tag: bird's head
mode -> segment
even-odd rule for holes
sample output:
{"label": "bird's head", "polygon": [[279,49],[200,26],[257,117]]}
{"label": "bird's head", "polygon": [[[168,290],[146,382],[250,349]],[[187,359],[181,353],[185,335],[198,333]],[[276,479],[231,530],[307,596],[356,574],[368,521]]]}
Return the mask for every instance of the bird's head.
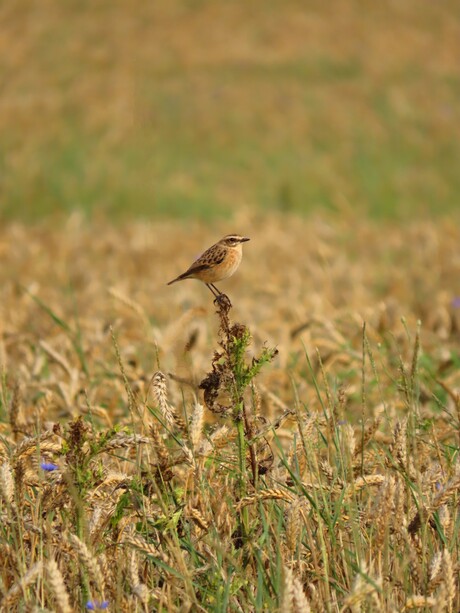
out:
{"label": "bird's head", "polygon": [[251,240],[247,237],[246,237],[236,234],[229,234],[222,238],[219,242],[221,244],[227,247],[235,247],[242,244],[244,242]]}

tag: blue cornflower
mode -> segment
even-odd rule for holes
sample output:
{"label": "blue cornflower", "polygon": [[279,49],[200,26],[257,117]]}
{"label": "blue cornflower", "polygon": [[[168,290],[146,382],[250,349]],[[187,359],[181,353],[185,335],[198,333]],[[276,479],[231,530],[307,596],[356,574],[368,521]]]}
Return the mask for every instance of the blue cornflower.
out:
{"label": "blue cornflower", "polygon": [[102,610],[107,609],[109,605],[109,601],[105,600],[100,602],[98,601],[88,601],[86,604],[86,608],[89,610]]}
{"label": "blue cornflower", "polygon": [[50,462],[42,462],[41,461],[40,466],[44,471],[51,472],[58,469],[59,468],[58,465],[55,464]]}

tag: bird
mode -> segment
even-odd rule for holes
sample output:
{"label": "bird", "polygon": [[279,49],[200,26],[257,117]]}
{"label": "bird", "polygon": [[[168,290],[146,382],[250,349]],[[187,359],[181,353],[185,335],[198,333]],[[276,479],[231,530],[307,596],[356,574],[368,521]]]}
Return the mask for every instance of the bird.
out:
{"label": "bird", "polygon": [[205,283],[216,298],[224,295],[220,291],[214,284],[233,275],[241,263],[242,255],[242,243],[249,241],[249,238],[238,234],[229,234],[210,247],[196,260],[191,265],[186,271],[166,284],[169,285],[182,280],[189,279],[197,279]]}

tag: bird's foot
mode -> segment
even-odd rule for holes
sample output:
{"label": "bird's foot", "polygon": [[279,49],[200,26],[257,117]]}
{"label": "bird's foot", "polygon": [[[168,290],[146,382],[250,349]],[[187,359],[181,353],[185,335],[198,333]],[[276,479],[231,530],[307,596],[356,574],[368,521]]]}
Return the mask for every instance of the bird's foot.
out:
{"label": "bird's foot", "polygon": [[215,304],[221,308],[229,310],[232,306],[232,304],[229,298],[226,294],[221,293],[215,297],[214,304]]}

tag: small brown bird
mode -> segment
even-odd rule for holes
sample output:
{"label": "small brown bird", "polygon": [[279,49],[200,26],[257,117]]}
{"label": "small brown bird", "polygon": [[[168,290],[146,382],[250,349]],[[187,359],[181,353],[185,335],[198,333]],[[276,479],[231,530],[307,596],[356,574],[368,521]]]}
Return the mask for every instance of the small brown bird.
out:
{"label": "small brown bird", "polygon": [[240,264],[242,257],[242,243],[250,240],[249,238],[241,236],[237,234],[229,234],[224,237],[218,242],[209,248],[183,273],[168,283],[168,285],[186,279],[197,279],[205,283],[212,293],[217,297],[222,293],[216,288],[214,284],[233,275]]}

